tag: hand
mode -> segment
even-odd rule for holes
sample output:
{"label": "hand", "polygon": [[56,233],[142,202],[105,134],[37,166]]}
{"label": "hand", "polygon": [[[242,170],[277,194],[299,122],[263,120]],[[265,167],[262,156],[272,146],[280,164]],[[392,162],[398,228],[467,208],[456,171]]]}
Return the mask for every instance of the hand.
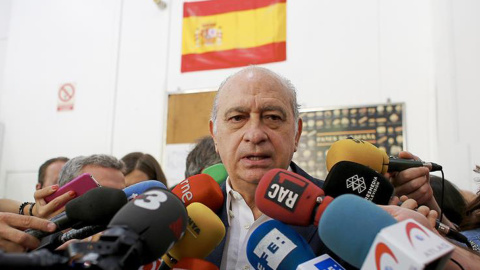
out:
{"label": "hand", "polygon": [[10,213],[0,213],[0,248],[7,252],[24,252],[29,249],[34,249],[39,246],[40,242],[37,238],[22,231],[22,230],[27,228],[36,229],[48,232],[54,232],[57,226],[52,222],[40,218]]}
{"label": "hand", "polygon": [[69,191],[54,199],[47,204],[44,198],[54,193],[59,188],[57,184],[52,186],[46,187],[35,191],[34,196],[36,202],[33,208],[32,212],[35,216],[43,218],[49,218],[55,216],[66,209],[63,207],[57,210],[55,209],[61,204],[67,202],[76,197],[75,191]]}
{"label": "hand", "polygon": [[402,221],[408,219],[413,219],[432,231],[436,233],[435,226],[435,222],[438,216],[437,212],[429,209],[426,206],[419,212],[413,210],[408,208],[417,203],[413,203],[409,199],[406,203],[406,207],[403,207],[392,205],[383,206],[385,205],[378,205],[383,209],[393,216],[397,221]]}
{"label": "hand", "polygon": [[[428,167],[418,167],[414,168],[410,168],[399,172],[392,173],[388,175],[392,182],[395,188],[395,195],[400,196],[405,195],[417,201],[418,204],[422,205],[426,205],[430,208],[434,210],[439,211],[440,210],[437,204],[433,195],[433,191],[430,185],[429,179],[429,171],[430,171]],[[401,151],[398,158],[407,159],[414,159],[419,160],[419,158],[411,154],[412,153]]]}

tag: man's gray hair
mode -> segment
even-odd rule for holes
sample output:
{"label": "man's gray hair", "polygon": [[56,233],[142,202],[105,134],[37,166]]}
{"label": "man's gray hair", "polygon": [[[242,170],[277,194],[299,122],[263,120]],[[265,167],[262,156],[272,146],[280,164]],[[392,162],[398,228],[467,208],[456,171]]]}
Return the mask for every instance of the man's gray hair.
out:
{"label": "man's gray hair", "polygon": [[213,123],[213,131],[215,134],[217,129],[218,103],[220,91],[229,80],[236,75],[240,73],[245,72],[252,69],[262,70],[273,75],[277,77],[292,94],[291,105],[294,114],[295,126],[295,130],[298,131],[298,126],[299,112],[300,106],[297,102],[296,88],[291,82],[291,81],[283,76],[272,71],[266,68],[256,66],[252,65],[245,68],[231,75],[224,80],[220,85],[214,99],[213,106],[210,119]]}
{"label": "man's gray hair", "polygon": [[123,172],[125,165],[123,162],[114,157],[109,155],[99,154],[95,154],[90,156],[80,156],[73,158],[66,163],[65,164],[60,171],[58,185],[62,186],[69,182],[81,174],[81,171],[85,166],[89,165],[107,168],[111,168],[116,169]]}

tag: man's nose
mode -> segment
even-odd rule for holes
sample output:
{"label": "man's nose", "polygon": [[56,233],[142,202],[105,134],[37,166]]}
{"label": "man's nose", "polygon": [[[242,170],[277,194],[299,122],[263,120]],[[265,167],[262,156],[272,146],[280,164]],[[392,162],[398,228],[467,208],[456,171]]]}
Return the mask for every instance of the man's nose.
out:
{"label": "man's nose", "polygon": [[268,138],[267,134],[264,129],[265,128],[259,120],[254,120],[252,119],[248,125],[244,135],[244,140],[251,143],[255,144],[259,144],[267,140]]}

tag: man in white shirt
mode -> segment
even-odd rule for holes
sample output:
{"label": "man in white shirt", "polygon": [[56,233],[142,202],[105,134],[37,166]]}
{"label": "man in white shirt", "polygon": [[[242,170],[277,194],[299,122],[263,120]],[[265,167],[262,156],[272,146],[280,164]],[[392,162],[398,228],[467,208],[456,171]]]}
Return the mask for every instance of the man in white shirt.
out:
{"label": "man in white shirt", "polygon": [[[320,187],[323,182],[310,176],[291,161],[298,144],[302,129],[302,121],[299,114],[295,88],[287,79],[265,68],[250,66],[227,78],[220,86],[213,107],[209,130],[215,142],[215,149],[220,156],[229,176],[222,188],[227,199],[218,214],[226,226],[227,232],[225,240],[205,259],[214,263],[222,269],[253,269],[246,257],[246,244],[252,231],[269,218],[261,213],[255,203],[255,192],[260,180],[265,173],[274,168],[288,169],[305,177]],[[393,175],[395,185],[405,194],[410,194],[425,201],[431,201],[428,179],[428,168],[412,168]],[[318,256],[327,251],[318,236],[317,229],[313,225],[305,227],[292,226],[309,244]]]}

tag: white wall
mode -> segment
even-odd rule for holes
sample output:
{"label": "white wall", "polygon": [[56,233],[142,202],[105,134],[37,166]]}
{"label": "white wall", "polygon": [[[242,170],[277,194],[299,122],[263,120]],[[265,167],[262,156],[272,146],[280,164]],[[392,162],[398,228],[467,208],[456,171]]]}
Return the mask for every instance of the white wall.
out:
{"label": "white wall", "polygon": [[[180,73],[181,45],[182,1],[166,1],[167,9],[161,9],[152,1],[45,1],[11,1],[6,56],[2,61],[0,39],[0,72],[4,60],[4,87],[0,89],[0,122],[5,123],[4,145],[0,163],[0,193],[11,197],[28,196],[36,180],[36,170],[44,160],[57,155],[75,156],[80,154],[105,153],[120,157],[131,151],[148,152],[163,162],[168,159],[164,154],[167,93],[196,89],[215,88],[225,77],[238,69]],[[472,170],[474,162],[480,163],[480,146],[474,139],[480,128],[474,124],[479,110],[475,105],[478,95],[480,61],[478,29],[480,22],[475,12],[480,7],[477,1],[429,0],[382,1],[372,0],[356,1],[352,0],[322,1],[293,0],[287,2],[287,61],[264,65],[287,76],[297,87],[302,108],[379,103],[389,100],[407,103],[407,148],[427,160],[437,161],[444,165],[446,176],[463,188],[474,189]],[[78,87],[73,112],[56,112],[56,96],[59,85],[65,82],[74,82]],[[10,192],[14,185],[25,187]]]}

